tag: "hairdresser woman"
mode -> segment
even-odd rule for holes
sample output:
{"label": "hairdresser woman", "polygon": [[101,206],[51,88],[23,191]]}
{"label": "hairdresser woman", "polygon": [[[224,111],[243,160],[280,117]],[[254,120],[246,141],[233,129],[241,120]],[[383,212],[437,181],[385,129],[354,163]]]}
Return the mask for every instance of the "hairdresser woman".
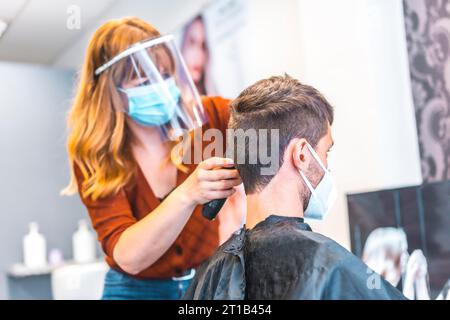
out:
{"label": "hairdresser woman", "polygon": [[211,200],[231,196],[241,182],[236,170],[222,169],[233,165],[230,160],[216,156],[192,166],[181,161],[190,148],[177,148],[185,152],[172,152],[179,136],[196,127],[220,129],[224,134],[229,116],[227,99],[205,97],[199,98],[170,36],[163,36],[151,25],[137,18],[126,18],[107,22],[95,32],[89,44],[78,89],[69,118],[68,150],[73,171],[72,180],[65,192],[78,192],[87,209],[110,268],[105,279],[103,299],[176,299],[182,296],[198,265],[214,252],[218,245],[218,223],[201,217],[201,205]]}

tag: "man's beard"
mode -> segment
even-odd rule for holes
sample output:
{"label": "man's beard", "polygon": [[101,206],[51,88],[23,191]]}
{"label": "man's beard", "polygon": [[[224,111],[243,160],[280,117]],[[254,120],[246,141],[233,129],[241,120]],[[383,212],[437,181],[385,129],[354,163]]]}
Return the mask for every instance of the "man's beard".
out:
{"label": "man's beard", "polygon": [[[325,174],[320,173],[323,171],[320,167],[317,162],[312,162],[308,167],[308,171],[303,173],[309,181],[313,185],[311,186],[315,189]],[[300,195],[300,199],[303,204],[303,211],[305,211],[309,203],[309,201],[311,197],[311,192],[302,177],[300,177],[303,183],[303,187],[302,191]]]}

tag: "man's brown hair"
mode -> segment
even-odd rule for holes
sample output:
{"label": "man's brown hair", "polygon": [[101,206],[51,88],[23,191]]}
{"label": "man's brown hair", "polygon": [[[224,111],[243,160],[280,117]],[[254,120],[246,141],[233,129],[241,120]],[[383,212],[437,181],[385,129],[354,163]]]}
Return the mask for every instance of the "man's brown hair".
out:
{"label": "man's brown hair", "polygon": [[[229,127],[234,130],[241,129],[245,131],[249,129],[267,129],[269,137],[272,129],[279,129],[279,150],[272,150],[270,143],[267,143],[267,153],[278,152],[279,156],[279,167],[281,167],[285,150],[292,139],[297,138],[305,138],[313,148],[326,133],[328,128],[328,122],[331,126],[333,119],[333,108],[318,90],[310,86],[306,85],[286,74],[282,76],[274,76],[257,82],[244,90],[231,104],[231,117]],[[247,161],[250,154],[255,154],[257,150],[249,150],[252,145],[246,140],[244,144],[238,145],[234,142],[234,158],[240,152],[245,152],[246,158],[245,163],[238,163],[235,158],[236,165],[242,179],[247,194],[254,193],[268,184],[274,175],[262,175],[261,170],[264,166],[257,155],[258,162],[254,164]],[[258,140],[258,149],[261,144]]]}

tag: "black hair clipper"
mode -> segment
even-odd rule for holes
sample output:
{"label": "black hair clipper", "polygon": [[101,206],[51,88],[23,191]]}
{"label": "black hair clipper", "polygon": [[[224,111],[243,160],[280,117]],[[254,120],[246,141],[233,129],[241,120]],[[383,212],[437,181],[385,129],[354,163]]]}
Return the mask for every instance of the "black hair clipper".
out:
{"label": "black hair clipper", "polygon": [[[210,220],[214,220],[223,206],[227,199],[228,198],[223,198],[225,199],[218,199],[212,200],[204,204],[202,210],[202,214],[206,219]],[[235,167],[226,167],[223,169],[235,169]]]}
{"label": "black hair clipper", "polygon": [[209,220],[214,220],[226,201],[227,199],[225,198],[223,199],[216,199],[208,202],[203,205],[202,211],[202,215]]}

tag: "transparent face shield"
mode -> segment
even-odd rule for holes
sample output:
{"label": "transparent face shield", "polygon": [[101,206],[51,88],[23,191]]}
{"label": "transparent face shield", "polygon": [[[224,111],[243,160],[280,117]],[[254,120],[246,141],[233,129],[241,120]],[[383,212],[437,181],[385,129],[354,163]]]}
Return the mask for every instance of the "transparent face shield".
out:
{"label": "transparent face shield", "polygon": [[163,140],[175,140],[187,132],[200,127],[208,121],[198,93],[182,57],[175,43],[173,36],[168,35],[135,44],[96,70],[97,77],[108,69],[116,82],[117,90],[122,93],[125,102],[123,109],[135,122],[143,126],[159,128]]}

